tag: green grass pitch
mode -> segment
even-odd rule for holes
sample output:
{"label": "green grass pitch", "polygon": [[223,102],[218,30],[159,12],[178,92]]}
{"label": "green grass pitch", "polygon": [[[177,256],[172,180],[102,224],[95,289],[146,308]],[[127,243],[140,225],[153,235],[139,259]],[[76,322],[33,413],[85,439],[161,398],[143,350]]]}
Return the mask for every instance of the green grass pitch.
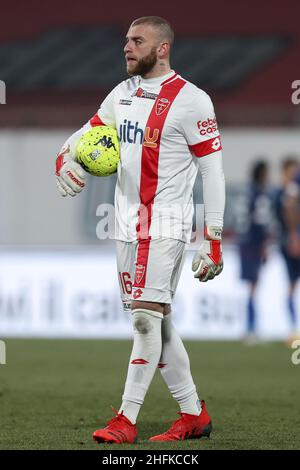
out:
{"label": "green grass pitch", "polygon": [[200,450],[221,449],[300,449],[300,402],[299,398],[300,366],[293,365],[291,361],[292,350],[280,343],[272,343],[250,347],[238,342],[185,342],[190,356],[193,374],[200,397],[205,399],[213,421],[214,429],[210,439],[195,440],[162,444],[148,442],[148,438],[167,429],[172,420],[177,419],[177,405],[171,398],[158,370],[152,383],[139,417],[139,440],[137,444],[116,446],[95,444],[91,437],[92,431],[101,427],[113,416],[111,405],[119,408],[131,346],[131,341],[75,340],[26,340],[6,339],[7,365],[0,365],[0,449],[92,449],[100,451],[110,449],[188,449]]}

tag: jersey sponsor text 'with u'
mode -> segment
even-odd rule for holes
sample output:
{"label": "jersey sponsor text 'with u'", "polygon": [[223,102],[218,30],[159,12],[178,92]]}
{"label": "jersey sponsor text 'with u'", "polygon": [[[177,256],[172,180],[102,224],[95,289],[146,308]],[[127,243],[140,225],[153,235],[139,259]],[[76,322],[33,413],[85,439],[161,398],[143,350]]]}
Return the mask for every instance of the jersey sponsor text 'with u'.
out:
{"label": "jersey sponsor text 'with u'", "polygon": [[131,123],[133,122],[129,120],[125,119],[119,128],[119,138],[121,142],[133,144],[139,143],[147,147],[153,148],[157,148],[157,142],[159,138],[159,129],[156,128],[152,129],[148,126],[145,128],[145,132],[139,126],[139,122]]}

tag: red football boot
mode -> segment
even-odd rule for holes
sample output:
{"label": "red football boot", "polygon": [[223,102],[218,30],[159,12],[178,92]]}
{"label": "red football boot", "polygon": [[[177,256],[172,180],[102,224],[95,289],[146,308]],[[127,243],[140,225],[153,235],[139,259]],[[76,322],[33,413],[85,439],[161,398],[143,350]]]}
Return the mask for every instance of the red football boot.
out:
{"label": "red football boot", "polygon": [[136,425],[132,424],[130,420],[123,415],[123,410],[121,413],[117,413],[115,410],[116,416],[108,422],[106,427],[102,429],[96,430],[93,434],[93,438],[96,442],[101,443],[111,443],[115,444],[132,443],[136,442],[137,434],[137,430]]}
{"label": "red football boot", "polygon": [[191,439],[199,439],[204,436],[209,437],[212,430],[212,426],[211,419],[206,409],[205,401],[201,401],[202,410],[200,415],[198,416],[185,413],[177,413],[181,415],[181,417],[173,423],[171,427],[164,433],[159,435],[154,436],[149,439],[151,441],[171,441]]}

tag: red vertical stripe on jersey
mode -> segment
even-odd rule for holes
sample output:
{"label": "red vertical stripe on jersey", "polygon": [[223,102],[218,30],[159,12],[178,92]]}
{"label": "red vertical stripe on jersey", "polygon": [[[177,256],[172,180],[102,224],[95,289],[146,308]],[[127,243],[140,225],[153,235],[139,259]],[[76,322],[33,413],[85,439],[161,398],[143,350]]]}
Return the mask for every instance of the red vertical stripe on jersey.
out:
{"label": "red vertical stripe on jersey", "polygon": [[[182,79],[178,78],[170,82],[171,77],[162,87],[160,92],[153,106],[145,128],[145,134],[142,148],[141,163],[140,194],[140,198],[141,204],[138,213],[138,222],[136,228],[137,232],[138,246],[137,259],[136,264],[145,266],[145,273],[139,284],[134,283],[134,286],[144,287],[145,285],[149,252],[150,244],[150,238],[149,234],[151,225],[152,209],[154,199],[158,183],[158,170],[159,156],[161,137],[166,118],[174,100],[186,82]],[[160,102],[166,107],[163,111],[157,107]],[[145,138],[148,134],[148,140]]]}
{"label": "red vertical stripe on jersey", "polygon": [[93,127],[100,126],[105,126],[105,122],[104,124],[103,122],[100,118],[98,114],[96,113],[90,120],[90,122],[89,120],[91,126]]}

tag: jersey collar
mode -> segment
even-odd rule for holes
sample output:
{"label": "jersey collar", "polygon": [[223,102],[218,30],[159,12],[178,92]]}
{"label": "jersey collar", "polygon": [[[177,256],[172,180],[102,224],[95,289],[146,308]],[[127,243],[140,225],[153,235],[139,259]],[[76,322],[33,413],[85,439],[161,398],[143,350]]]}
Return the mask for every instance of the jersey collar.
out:
{"label": "jersey collar", "polygon": [[141,77],[139,77],[140,79],[140,86],[146,86],[155,87],[164,85],[168,82],[174,79],[177,74],[176,73],[173,69],[169,73],[162,76],[157,77],[153,78],[145,79]]}

